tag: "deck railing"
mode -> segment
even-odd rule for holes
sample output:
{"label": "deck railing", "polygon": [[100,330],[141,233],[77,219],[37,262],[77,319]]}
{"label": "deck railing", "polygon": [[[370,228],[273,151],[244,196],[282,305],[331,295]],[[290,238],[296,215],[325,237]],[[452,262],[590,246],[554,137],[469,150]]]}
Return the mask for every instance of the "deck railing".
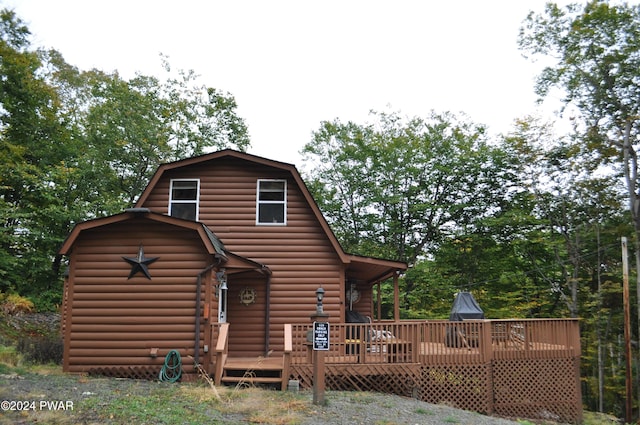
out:
{"label": "deck railing", "polygon": [[[463,364],[482,364],[495,360],[547,358],[571,358],[580,356],[579,328],[577,319],[519,319],[515,320],[471,320],[459,322],[443,321],[421,321],[361,323],[330,323],[330,346],[324,357],[327,363],[361,364],[382,363]],[[292,339],[291,364],[311,363],[311,336],[312,323],[291,325]]]}
{"label": "deck railing", "polygon": [[[468,410],[502,416],[541,419],[553,417],[564,423],[582,423],[582,411],[579,368],[580,360],[579,319],[516,319],[512,320],[472,320],[459,322],[441,321],[378,322],[370,324],[330,323],[330,345],[324,356],[327,387],[336,390],[350,390],[386,392],[415,397],[433,404],[446,403]],[[313,324],[291,324],[291,374],[303,386],[309,388],[313,381],[312,344],[308,336]]]}

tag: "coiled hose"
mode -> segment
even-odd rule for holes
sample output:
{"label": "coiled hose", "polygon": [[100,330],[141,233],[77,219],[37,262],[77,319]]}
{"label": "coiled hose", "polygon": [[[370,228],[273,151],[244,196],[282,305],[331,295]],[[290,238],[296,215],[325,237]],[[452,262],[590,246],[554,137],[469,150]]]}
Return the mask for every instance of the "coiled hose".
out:
{"label": "coiled hose", "polygon": [[180,354],[177,350],[172,350],[166,355],[164,363],[159,375],[159,380],[163,382],[176,382],[180,378],[182,371],[182,363]]}

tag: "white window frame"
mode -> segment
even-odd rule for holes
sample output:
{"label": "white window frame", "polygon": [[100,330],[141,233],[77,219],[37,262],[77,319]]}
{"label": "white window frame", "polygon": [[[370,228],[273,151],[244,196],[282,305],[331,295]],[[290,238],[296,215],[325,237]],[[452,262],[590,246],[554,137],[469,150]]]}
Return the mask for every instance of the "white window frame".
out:
{"label": "white window frame", "polygon": [[[169,196],[169,206],[168,210],[169,216],[172,216],[172,208],[174,204],[190,204],[195,203],[195,221],[198,221],[199,217],[199,209],[200,187],[200,179],[188,178],[183,178],[179,179],[170,179]],[[183,181],[196,182],[196,200],[173,200],[173,194],[174,182],[185,182]]]}
{"label": "white window frame", "polygon": [[[256,189],[256,225],[263,226],[286,226],[287,222],[287,179],[258,179]],[[284,185],[283,189],[284,193],[283,200],[279,200],[275,201],[271,200],[260,200],[261,186],[261,182],[274,182],[283,183]],[[283,222],[260,222],[260,206],[265,204],[282,205],[283,207]]]}

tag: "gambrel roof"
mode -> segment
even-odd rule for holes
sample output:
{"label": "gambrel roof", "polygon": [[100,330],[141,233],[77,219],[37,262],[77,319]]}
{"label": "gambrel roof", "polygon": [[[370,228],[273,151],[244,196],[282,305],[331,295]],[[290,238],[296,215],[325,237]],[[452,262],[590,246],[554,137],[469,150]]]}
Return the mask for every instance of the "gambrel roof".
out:
{"label": "gambrel roof", "polygon": [[408,266],[402,262],[348,254],[344,251],[307,187],[295,166],[291,164],[268,159],[250,154],[229,149],[160,165],[136,203],[137,207],[143,205],[157,183],[167,171],[190,166],[213,160],[228,158],[235,158],[287,172],[300,189],[308,205],[309,205],[336,253],[346,268],[348,274],[357,276],[357,279],[365,282],[372,283],[391,277],[394,273],[405,270]]}

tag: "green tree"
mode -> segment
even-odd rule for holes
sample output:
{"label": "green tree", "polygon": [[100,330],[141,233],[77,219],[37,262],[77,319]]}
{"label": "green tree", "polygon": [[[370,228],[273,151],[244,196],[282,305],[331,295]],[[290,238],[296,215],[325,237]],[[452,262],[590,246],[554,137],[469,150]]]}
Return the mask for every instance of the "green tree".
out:
{"label": "green tree", "polygon": [[[573,5],[562,8],[552,3],[548,3],[543,13],[530,13],[520,31],[519,45],[525,53],[553,61],[539,76],[536,86],[537,93],[543,98],[549,95],[553,89],[558,89],[563,95],[565,110],[572,111],[575,135],[585,171],[604,173],[613,171],[625,182],[625,193],[633,229],[636,258],[636,286],[640,292],[640,187],[637,153],[640,141],[640,82],[639,78],[640,58],[640,6],[623,3],[614,5],[598,0],[590,1],[583,6]],[[599,398],[605,397],[601,388]]]}
{"label": "green tree", "polygon": [[[344,124],[338,120],[324,123],[304,149],[305,160],[313,166],[307,179],[310,187],[345,249],[353,253],[399,259],[413,265],[433,254],[442,242],[460,233],[460,228],[469,231],[485,219],[500,213],[504,197],[510,194],[509,162],[507,157],[487,143],[484,127],[458,118],[451,114],[432,114],[426,118],[404,118],[397,113],[372,113],[373,123],[361,125],[351,122]],[[403,281],[403,309],[412,311],[421,296],[429,296],[414,274],[408,272]],[[465,277],[472,280],[476,275],[470,274]],[[456,283],[457,287],[469,281]]]}
{"label": "green tree", "polygon": [[59,100],[55,91],[38,72],[43,65],[37,52],[30,51],[28,27],[10,11],[4,10],[0,12],[0,205],[3,219],[0,235],[0,277],[1,281],[0,291],[15,290],[26,283],[31,284],[34,278],[50,279],[54,277],[51,270],[51,251],[47,250],[46,231],[36,229],[51,199],[48,189],[50,168],[66,154],[63,142],[65,130],[57,119]]}
{"label": "green tree", "polygon": [[539,77],[536,86],[537,93],[542,97],[547,96],[553,88],[559,88],[564,94],[563,103],[577,114],[574,118],[575,130],[582,142],[578,145],[589,161],[583,161],[583,166],[595,171],[612,165],[625,180],[629,209],[635,233],[636,266],[640,272],[640,185],[637,155],[640,131],[640,84],[638,71],[640,64],[640,5],[610,5],[604,1],[589,1],[584,6],[570,5],[563,9],[552,3],[548,3],[543,14],[530,13],[520,31],[519,45],[524,52],[554,60],[554,64],[546,67]]}
{"label": "green tree", "polygon": [[[521,229],[522,238],[514,237],[514,254],[521,259],[520,270],[529,271],[524,276],[531,292],[537,299],[537,307],[528,314],[535,317],[555,317],[567,315],[584,318],[581,329],[583,346],[583,372],[586,384],[584,394],[592,407],[598,393],[598,382],[616,382],[615,373],[604,376],[605,348],[611,360],[620,354],[621,325],[611,327],[612,323],[622,324],[621,309],[611,308],[612,302],[616,307],[615,296],[620,296],[621,281],[619,235],[631,230],[629,221],[624,219],[624,185],[613,174],[591,173],[589,159],[585,159],[579,147],[580,140],[572,136],[555,137],[548,127],[533,119],[521,120],[506,141],[519,159],[519,168],[523,186],[532,198],[531,211],[533,220]],[[621,391],[619,387],[611,390],[611,394]]]}
{"label": "green tree", "polygon": [[70,79],[80,84],[71,90],[71,99],[82,99],[83,108],[74,110],[74,118],[84,145],[76,158],[77,168],[90,174],[86,180],[97,186],[84,192],[99,195],[92,207],[92,214],[99,215],[116,212],[133,203],[145,187],[150,176],[161,163],[202,154],[208,151],[229,147],[244,151],[249,145],[248,131],[244,121],[236,113],[236,105],[234,97],[199,83],[197,75],[192,72],[178,71],[178,77],[171,76],[169,63],[163,62],[168,77],[162,81],[155,77],[140,75],[126,81],[117,74],[106,74],[97,70],[79,73],[61,66],[55,80]]}
{"label": "green tree", "polygon": [[225,147],[245,150],[249,145],[248,131],[243,119],[237,115],[234,96],[202,84],[195,73],[180,71],[173,75],[167,61],[163,65],[168,77],[164,80],[140,74],[126,81],[116,73],[108,74],[98,70],[82,71],[67,63],[57,51],[31,50],[29,30],[13,11],[3,10],[0,14],[0,210],[3,220],[0,230],[0,291],[11,291],[33,297],[38,308],[53,308],[61,295],[59,273],[61,269],[60,259],[54,255],[74,224],[84,220],[118,212],[135,201],[158,164]]}

